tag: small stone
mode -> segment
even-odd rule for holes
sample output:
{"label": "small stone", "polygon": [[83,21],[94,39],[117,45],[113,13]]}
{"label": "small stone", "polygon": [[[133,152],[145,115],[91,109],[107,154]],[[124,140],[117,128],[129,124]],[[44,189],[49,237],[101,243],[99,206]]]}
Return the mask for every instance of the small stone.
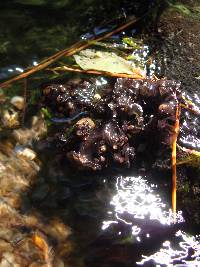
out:
{"label": "small stone", "polygon": [[95,126],[95,122],[94,124],[93,120],[88,117],[87,118],[83,118],[79,120],[79,121],[75,124],[79,126],[85,124],[85,125],[87,124],[91,127],[89,128],[94,128]]}
{"label": "small stone", "polygon": [[30,160],[34,160],[36,157],[36,153],[32,150],[29,148],[25,148],[21,146],[16,146],[15,149],[16,154],[23,157],[28,159]]}
{"label": "small stone", "polygon": [[14,106],[19,110],[23,110],[25,102],[24,103],[24,98],[20,96],[16,96],[12,97],[11,101],[10,101],[13,106]]}
{"label": "small stone", "polygon": [[37,116],[33,116],[31,122],[32,127],[36,126],[37,125],[39,121],[39,117]]}
{"label": "small stone", "polygon": [[2,260],[0,264],[0,267],[11,267],[15,264],[15,260],[14,255],[10,252],[4,252],[2,256]]}
{"label": "small stone", "polygon": [[99,101],[101,99],[101,95],[97,93],[94,95],[94,99],[97,101]]}
{"label": "small stone", "polygon": [[4,127],[12,128],[16,127],[20,125],[19,121],[19,117],[18,112],[15,111],[11,109],[12,110],[4,110],[3,114],[2,115],[2,122]]}

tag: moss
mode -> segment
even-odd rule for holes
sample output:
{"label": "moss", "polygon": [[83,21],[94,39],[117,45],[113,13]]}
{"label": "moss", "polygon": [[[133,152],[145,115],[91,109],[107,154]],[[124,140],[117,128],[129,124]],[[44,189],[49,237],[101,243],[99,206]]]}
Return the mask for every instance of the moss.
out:
{"label": "moss", "polygon": [[185,15],[191,15],[191,12],[185,5],[176,3],[177,4],[170,4],[170,7],[175,10]]}
{"label": "moss", "polygon": [[179,2],[173,1],[168,1],[168,2],[170,9],[175,11],[181,14],[181,15],[189,17],[193,19],[200,19],[200,6],[194,6],[187,4],[183,4]]}

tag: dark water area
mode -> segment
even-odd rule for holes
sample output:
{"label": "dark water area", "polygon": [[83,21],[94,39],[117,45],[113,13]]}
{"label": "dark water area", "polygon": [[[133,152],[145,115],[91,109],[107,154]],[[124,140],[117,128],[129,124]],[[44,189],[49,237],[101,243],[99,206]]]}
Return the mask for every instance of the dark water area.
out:
{"label": "dark water area", "polygon": [[123,1],[114,1],[105,3],[101,1],[20,1],[9,1],[1,2],[0,6],[1,12],[1,44],[0,53],[2,58],[1,67],[13,66],[17,65],[23,67],[31,66],[34,62],[52,54],[72,44],[76,41],[83,35],[97,34],[126,20],[126,16],[142,15],[152,6],[156,4],[156,1],[152,2],[146,1],[141,5],[140,1],[136,1],[132,4],[125,0]]}
{"label": "dark water area", "polygon": [[[177,208],[176,223],[171,209],[171,172],[170,163],[161,162],[161,166],[150,168],[148,162],[128,170],[113,168],[95,172],[78,170],[69,164],[67,160],[51,146],[51,136],[47,130],[44,121],[39,114],[41,92],[37,89],[44,83],[74,78],[73,74],[58,76],[44,71],[28,78],[27,103],[24,125],[18,125],[10,128],[0,127],[0,186],[0,208],[1,212],[0,235],[0,266],[31,266],[63,267],[68,266],[110,267],[153,266],[200,266],[200,214],[199,210],[200,198],[200,167],[199,158],[193,159],[177,168]],[[0,3],[0,80],[3,81],[14,75],[21,73],[28,67],[35,66],[42,60],[82,39],[102,33],[124,23],[127,18],[142,17],[140,21],[114,37],[111,41],[118,43],[124,37],[133,37],[141,46],[134,55],[151,79],[153,73],[160,78],[165,77],[171,80],[180,80],[186,97],[195,104],[196,109],[200,110],[200,100],[199,96],[200,80],[199,52],[200,48],[200,6],[198,1],[121,1],[115,0],[111,1],[85,0],[80,1],[64,0],[8,0]],[[183,110],[182,117],[180,145],[200,151],[200,118]],[[0,93],[2,125],[4,110],[8,110],[10,98],[17,95],[24,96],[24,84],[20,82]],[[38,251],[30,239],[31,233],[39,233],[46,241],[50,249],[49,253],[50,263],[42,255],[44,251],[39,247]],[[30,150],[24,157],[19,157],[27,146]],[[151,151],[145,158],[151,162]],[[17,239],[25,241],[18,244],[13,245]],[[19,115],[20,121],[24,115],[20,110]],[[71,59],[65,59],[68,64]],[[17,110],[12,110],[12,115]]]}

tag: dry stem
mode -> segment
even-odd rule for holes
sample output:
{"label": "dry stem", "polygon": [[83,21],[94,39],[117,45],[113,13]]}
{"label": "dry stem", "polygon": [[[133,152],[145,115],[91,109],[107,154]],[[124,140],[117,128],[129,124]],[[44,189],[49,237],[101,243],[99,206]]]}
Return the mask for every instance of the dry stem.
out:
{"label": "dry stem", "polygon": [[90,70],[85,70],[77,68],[66,66],[62,66],[64,67],[59,67],[51,69],[49,70],[54,71],[67,71],[83,73],[90,74],[106,76],[122,78],[142,79],[143,79],[147,78],[141,74],[138,69],[135,69],[133,73],[133,74],[118,73],[114,73],[102,71]]}
{"label": "dry stem", "polygon": [[180,114],[181,110],[179,105],[177,105],[176,112],[176,121],[174,127],[174,137],[172,143],[172,210],[174,214],[174,221],[176,221],[176,183],[177,179],[176,166],[176,148],[177,138],[179,131],[180,126],[179,123]]}

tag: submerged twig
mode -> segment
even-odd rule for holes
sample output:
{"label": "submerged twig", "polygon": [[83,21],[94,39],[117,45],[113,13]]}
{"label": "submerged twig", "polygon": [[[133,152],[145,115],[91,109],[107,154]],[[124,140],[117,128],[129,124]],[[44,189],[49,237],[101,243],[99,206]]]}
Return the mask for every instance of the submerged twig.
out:
{"label": "submerged twig", "polygon": [[110,37],[115,34],[123,30],[136,22],[142,18],[140,17],[141,18],[136,18],[132,19],[128,22],[120,26],[114,30],[105,34],[105,35],[98,37],[93,37],[90,39],[86,41],[80,41],[76,43],[69,48],[67,48],[42,61],[36,66],[32,68],[27,70],[23,73],[4,82],[0,84],[0,88],[4,88],[8,86],[14,82],[20,80],[29,76],[32,74],[45,68],[59,59],[64,56],[70,56],[84,49],[85,49],[96,42],[97,42]]}
{"label": "submerged twig", "polygon": [[184,164],[188,164],[188,163],[192,162],[192,159],[184,159],[182,160],[177,162],[176,165],[179,166]]}
{"label": "submerged twig", "polygon": [[181,103],[181,107],[189,111],[190,112],[200,116],[200,111],[194,108],[194,105],[190,105],[190,106],[182,104]]}
{"label": "submerged twig", "polygon": [[138,69],[135,69],[133,73],[134,74],[117,73],[113,73],[104,71],[90,70],[85,70],[77,68],[66,66],[62,66],[64,67],[57,67],[49,70],[54,71],[67,71],[83,73],[90,74],[106,76],[122,78],[142,79],[143,79],[147,78],[141,74]]}
{"label": "submerged twig", "polygon": [[192,155],[199,156],[200,158],[200,152],[193,149],[186,148],[181,146],[177,144],[177,147],[181,150],[187,153]]}
{"label": "submerged twig", "polygon": [[176,112],[176,119],[174,127],[174,137],[172,143],[172,210],[174,214],[174,221],[176,221],[176,183],[177,179],[176,164],[176,147],[177,139],[179,131],[180,126],[179,124],[180,112],[181,110],[179,105],[177,105]]}

